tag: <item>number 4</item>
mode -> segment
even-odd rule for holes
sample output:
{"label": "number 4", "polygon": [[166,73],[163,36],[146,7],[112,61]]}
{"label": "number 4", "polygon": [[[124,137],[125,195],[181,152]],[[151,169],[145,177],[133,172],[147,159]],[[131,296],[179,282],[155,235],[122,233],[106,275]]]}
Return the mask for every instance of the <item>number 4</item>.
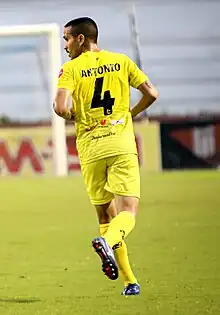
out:
{"label": "number 4", "polygon": [[114,104],[115,100],[115,98],[111,98],[110,91],[111,90],[106,90],[104,93],[104,97],[105,98],[101,99],[101,95],[103,86],[104,77],[99,77],[101,78],[97,78],[95,82],[95,88],[92,100],[91,107],[92,109],[97,108],[103,107],[104,111],[104,115],[111,115],[112,113],[112,108]]}

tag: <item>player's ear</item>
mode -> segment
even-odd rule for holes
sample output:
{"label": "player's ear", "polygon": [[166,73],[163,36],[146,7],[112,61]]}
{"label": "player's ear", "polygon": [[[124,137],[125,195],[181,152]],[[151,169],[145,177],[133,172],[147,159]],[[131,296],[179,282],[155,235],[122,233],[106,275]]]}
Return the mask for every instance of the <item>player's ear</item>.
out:
{"label": "player's ear", "polygon": [[79,34],[78,37],[79,45],[82,46],[84,44],[85,40],[85,36],[83,34]]}

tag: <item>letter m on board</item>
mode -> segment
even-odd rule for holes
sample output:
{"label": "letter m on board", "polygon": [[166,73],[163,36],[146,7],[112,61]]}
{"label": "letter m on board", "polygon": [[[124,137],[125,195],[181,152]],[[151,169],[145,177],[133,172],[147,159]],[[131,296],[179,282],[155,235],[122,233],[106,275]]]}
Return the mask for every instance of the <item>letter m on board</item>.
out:
{"label": "letter m on board", "polygon": [[35,172],[40,173],[43,171],[43,166],[38,155],[37,154],[34,148],[32,141],[28,139],[22,139],[18,146],[18,149],[16,150],[16,154],[11,154],[7,144],[4,141],[0,140],[0,174],[1,172],[2,167],[6,168],[8,172],[12,174],[16,174],[20,172],[22,168],[25,161],[29,161],[30,165],[31,163],[32,168]]}

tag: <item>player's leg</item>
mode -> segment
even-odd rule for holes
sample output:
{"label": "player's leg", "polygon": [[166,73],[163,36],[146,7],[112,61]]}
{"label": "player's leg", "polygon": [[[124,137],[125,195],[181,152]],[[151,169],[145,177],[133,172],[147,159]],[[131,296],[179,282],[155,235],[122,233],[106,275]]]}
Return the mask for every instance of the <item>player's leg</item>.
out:
{"label": "player's leg", "polygon": [[[122,240],[113,246],[114,254],[117,263],[120,276],[124,282],[124,289],[122,295],[140,295],[140,286],[131,268],[128,256],[127,247],[124,239],[122,235]],[[105,226],[106,231],[104,237],[108,243],[109,241],[107,236],[110,229],[110,239],[114,239],[114,237],[118,230],[121,232],[121,228],[125,230],[128,226],[124,220],[126,217],[120,215],[126,211],[130,212],[130,208],[126,209],[126,205],[130,205],[126,201],[127,197],[121,198],[123,196],[117,196],[116,199],[118,199],[118,203],[124,211],[119,213],[116,217],[114,217],[108,226]],[[126,232],[123,232],[123,235],[126,235]],[[115,220],[119,218],[121,220]],[[114,225],[110,224],[114,223]],[[133,210],[132,211],[133,216]],[[125,198],[125,203],[124,201]]]}
{"label": "player's leg", "polygon": [[[127,248],[126,244],[124,240],[113,246],[114,254],[118,267],[120,277],[124,283],[124,286],[127,288],[129,284],[136,284],[137,280],[133,272],[129,261]],[[117,216],[117,211],[115,203],[115,200],[111,200],[113,201],[109,204],[107,212],[108,212],[107,218],[106,219],[106,214],[102,215],[101,213],[101,215],[100,221],[103,222],[103,219],[107,222],[107,220],[110,222],[113,218]],[[109,225],[109,223],[105,223],[104,224],[100,224],[100,234],[103,238],[106,233],[108,229]],[[100,217],[100,212],[100,208],[97,209],[98,217]]]}
{"label": "player's leg", "polygon": [[[134,226],[136,213],[137,215],[140,193],[140,181],[138,160],[136,155],[127,155],[125,156],[121,156],[110,158],[108,168],[108,182],[105,188],[115,194],[115,200],[117,211],[117,216],[114,217],[110,223],[107,231],[104,236],[107,241],[112,244],[116,243],[117,247],[118,241],[126,246],[124,242],[124,239],[132,229]],[[140,287],[134,275],[130,273],[129,280],[125,285],[125,288],[122,294],[127,295],[138,295],[140,292]],[[115,251],[115,257],[119,258],[122,262],[124,254],[128,262],[127,247],[121,247],[120,256],[117,257],[117,253]],[[129,269],[127,269],[127,275],[129,275]],[[117,259],[118,266],[120,264]],[[129,261],[127,266],[130,266]]]}
{"label": "player's leg", "polygon": [[[120,273],[124,280],[124,289],[122,293],[122,295],[139,295],[140,293],[140,286],[131,268],[128,257],[127,247],[124,239],[122,239],[123,240],[114,246],[113,245],[113,250],[116,246],[116,250],[115,248],[114,253],[120,272]],[[129,202],[127,205],[126,197],[122,196],[116,196],[117,203],[118,205],[118,209],[124,209],[124,211],[128,211],[131,209],[134,214],[135,216],[137,212],[137,208],[135,208],[129,207]],[[128,206],[129,208],[125,207]],[[119,243],[119,248],[118,246]]]}
{"label": "player's leg", "polygon": [[111,202],[108,202],[108,203],[100,205],[95,205],[100,226],[100,233],[101,237],[97,237],[93,239],[92,244],[94,249],[101,259],[102,263],[102,270],[107,277],[112,280],[116,280],[118,278],[118,274],[119,270],[118,269],[117,262],[116,262],[113,250],[106,241],[105,242],[104,236],[107,231],[111,221],[113,213],[112,213],[114,209],[111,206]]}
{"label": "player's leg", "polygon": [[[100,230],[104,230],[106,228],[106,224],[109,224],[111,217],[108,212],[108,210],[111,200],[115,197],[112,193],[108,191],[104,188],[107,180],[107,167],[105,158],[92,163],[81,165],[82,173],[91,202],[96,208],[100,225]],[[94,239],[92,243],[94,249],[101,259],[102,263],[102,270],[110,279],[114,280],[118,278],[118,269],[117,265],[112,248],[108,245],[104,238],[100,237]]]}
{"label": "player's leg", "polygon": [[121,155],[110,159],[108,167],[108,181],[106,187],[106,189],[115,194],[116,207],[118,211],[118,215],[112,220],[106,233],[105,238],[108,244],[112,247],[119,242],[126,238],[126,237],[133,229],[135,225],[135,219],[138,209],[140,193],[140,180],[138,158],[135,154],[128,155]]}
{"label": "player's leg", "polygon": [[[114,254],[117,264],[120,276],[124,283],[125,287],[124,294],[138,294],[137,287],[137,280],[134,275],[129,262],[127,248],[126,244],[124,240],[113,246]],[[95,205],[100,226],[100,234],[103,238],[109,227],[110,223],[113,218],[117,216],[117,211],[114,200],[110,201],[112,202],[106,204],[100,205]],[[106,273],[105,270],[102,271]],[[139,290],[139,285],[138,288]]]}

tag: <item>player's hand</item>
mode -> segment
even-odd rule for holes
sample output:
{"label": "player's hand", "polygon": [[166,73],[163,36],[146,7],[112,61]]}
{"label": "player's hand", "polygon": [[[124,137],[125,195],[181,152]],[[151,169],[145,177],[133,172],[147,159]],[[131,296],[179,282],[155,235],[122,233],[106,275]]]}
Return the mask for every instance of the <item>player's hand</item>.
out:
{"label": "player's hand", "polygon": [[73,121],[74,123],[74,114],[71,110],[67,109],[66,109],[62,111],[58,111],[55,107],[54,105],[54,112],[59,116],[64,119],[68,121]]}
{"label": "player's hand", "polygon": [[145,120],[149,120],[148,117],[148,115],[146,111],[144,111],[135,116],[132,116],[132,109],[131,112],[132,120],[135,122],[139,122]]}
{"label": "player's hand", "polygon": [[75,121],[75,117],[74,114],[72,110],[70,110],[70,112],[71,116],[70,121],[74,122]]}
{"label": "player's hand", "polygon": [[71,110],[67,110],[69,111],[66,111],[62,113],[61,114],[60,116],[64,119],[68,121],[72,121],[73,123],[74,119],[74,115],[72,111]]}

